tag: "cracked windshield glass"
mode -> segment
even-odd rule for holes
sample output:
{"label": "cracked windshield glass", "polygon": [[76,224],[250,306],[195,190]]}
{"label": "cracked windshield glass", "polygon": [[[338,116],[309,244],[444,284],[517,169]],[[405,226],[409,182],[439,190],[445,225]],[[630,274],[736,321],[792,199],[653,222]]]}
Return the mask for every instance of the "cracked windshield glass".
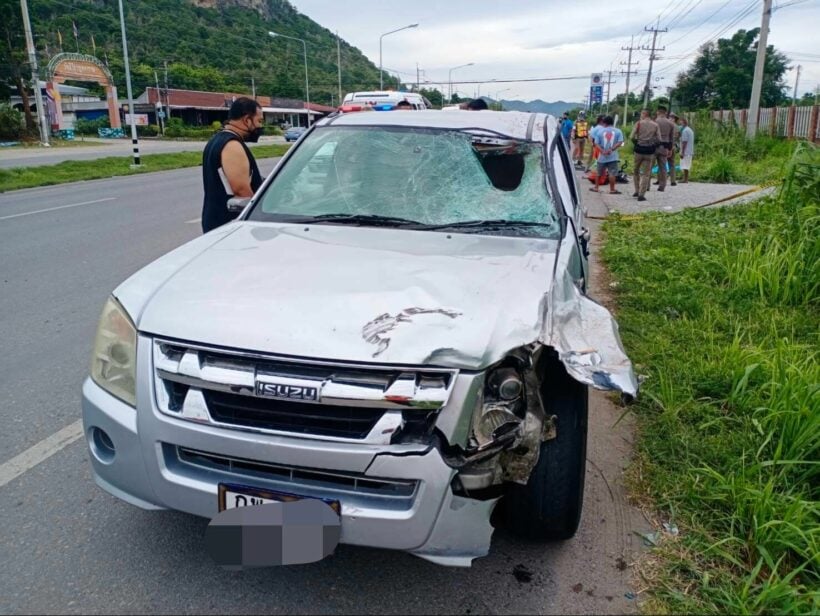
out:
{"label": "cracked windshield glass", "polygon": [[560,229],[556,212],[545,186],[543,148],[538,144],[498,139],[491,144],[478,142],[475,136],[462,132],[329,127],[319,129],[300,145],[264,194],[261,203],[250,216],[251,220],[288,220],[327,216],[372,216],[396,218],[426,226],[443,227],[453,224],[477,221],[507,221],[526,224],[519,227],[490,228],[496,232],[556,237]]}

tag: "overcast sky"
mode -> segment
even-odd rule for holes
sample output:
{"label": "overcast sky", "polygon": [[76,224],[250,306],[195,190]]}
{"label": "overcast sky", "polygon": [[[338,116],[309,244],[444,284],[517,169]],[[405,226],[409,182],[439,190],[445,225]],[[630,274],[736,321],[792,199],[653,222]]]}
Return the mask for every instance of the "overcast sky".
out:
{"label": "overcast sky", "polygon": [[[625,76],[615,74],[628,57],[622,49],[635,34],[635,44],[651,44],[651,34],[644,33],[644,26],[655,24],[660,14],[660,28],[669,27],[669,32],[658,36],[658,47],[666,46],[655,66],[661,93],[692,60],[698,47],[728,27],[719,37],[726,38],[741,28],[759,27],[763,0],[594,0],[582,2],[575,0],[358,0],[352,4],[326,0],[291,0],[297,9],[363,51],[378,66],[380,34],[417,22],[420,26],[383,37],[383,65],[407,81],[416,81],[416,62],[421,70],[421,81],[447,83],[449,69],[472,61],[473,65],[453,71],[453,80],[482,80],[480,94],[503,98],[581,101],[589,86],[589,73],[607,71],[612,64],[613,76],[612,95],[625,91]],[[791,4],[773,12],[769,42],[802,66],[799,89],[801,94],[820,85],[820,40],[816,31],[820,20],[820,0],[774,0],[774,6]],[[639,74],[631,77],[630,90],[640,91],[646,78],[649,51],[637,51],[633,55]],[[577,76],[583,79],[492,84],[490,80],[525,79]],[[459,94],[473,97],[480,85],[466,84],[457,86]],[[796,70],[790,70],[785,76],[792,90]]]}

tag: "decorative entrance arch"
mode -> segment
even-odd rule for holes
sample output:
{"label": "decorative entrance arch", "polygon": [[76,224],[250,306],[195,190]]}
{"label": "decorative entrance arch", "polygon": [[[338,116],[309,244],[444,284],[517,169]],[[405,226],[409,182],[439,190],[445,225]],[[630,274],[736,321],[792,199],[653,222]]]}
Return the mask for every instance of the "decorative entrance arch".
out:
{"label": "decorative entrance arch", "polygon": [[52,130],[64,130],[60,95],[56,85],[70,79],[75,80],[97,82],[106,87],[107,103],[111,129],[121,128],[117,91],[111,74],[107,67],[94,56],[76,53],[61,53],[54,56],[50,61],[46,69],[46,88],[49,102]]}

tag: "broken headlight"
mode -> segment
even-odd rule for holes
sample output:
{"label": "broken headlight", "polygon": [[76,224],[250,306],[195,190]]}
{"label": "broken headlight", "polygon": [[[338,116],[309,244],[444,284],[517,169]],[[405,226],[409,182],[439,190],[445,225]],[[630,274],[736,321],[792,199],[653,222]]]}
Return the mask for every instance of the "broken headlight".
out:
{"label": "broken headlight", "polygon": [[123,308],[114,298],[110,297],[103,308],[94,342],[90,371],[92,380],[111,394],[132,406],[136,406],[135,382],[136,370],[136,328]]}
{"label": "broken headlight", "polygon": [[522,376],[516,367],[509,365],[503,365],[488,371],[484,396],[484,402],[474,423],[473,432],[476,440],[480,446],[486,445],[506,433],[517,428],[523,420],[524,414],[524,384]]}

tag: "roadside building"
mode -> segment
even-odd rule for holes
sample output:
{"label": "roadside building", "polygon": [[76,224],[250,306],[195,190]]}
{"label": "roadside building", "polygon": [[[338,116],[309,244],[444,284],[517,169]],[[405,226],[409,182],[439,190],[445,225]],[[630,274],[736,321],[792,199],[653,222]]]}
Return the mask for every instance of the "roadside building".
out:
{"label": "roadside building", "polygon": [[[63,125],[62,129],[74,129],[77,119],[93,120],[110,115],[107,100],[94,93],[88,88],[57,83],[55,86],[60,95]],[[39,81],[42,98],[45,103],[50,125],[55,125],[54,99],[47,89],[47,82]],[[10,97],[10,105],[19,111],[23,112],[23,99],[18,93]],[[29,109],[36,114],[36,104],[33,92],[29,90]]]}
{"label": "roadside building", "polygon": [[[166,90],[149,87],[134,101],[136,114],[147,114],[151,124],[157,124],[157,114],[160,110],[169,112],[171,118],[181,118],[185,124],[195,126],[206,126],[216,121],[223,122],[227,120],[229,107],[235,99],[242,96],[251,96],[247,93],[221,92],[211,92],[177,89]],[[336,110],[332,107],[310,103],[309,106],[301,100],[257,95],[256,100],[261,104],[266,123],[282,126],[307,126],[309,113],[313,122]]]}

